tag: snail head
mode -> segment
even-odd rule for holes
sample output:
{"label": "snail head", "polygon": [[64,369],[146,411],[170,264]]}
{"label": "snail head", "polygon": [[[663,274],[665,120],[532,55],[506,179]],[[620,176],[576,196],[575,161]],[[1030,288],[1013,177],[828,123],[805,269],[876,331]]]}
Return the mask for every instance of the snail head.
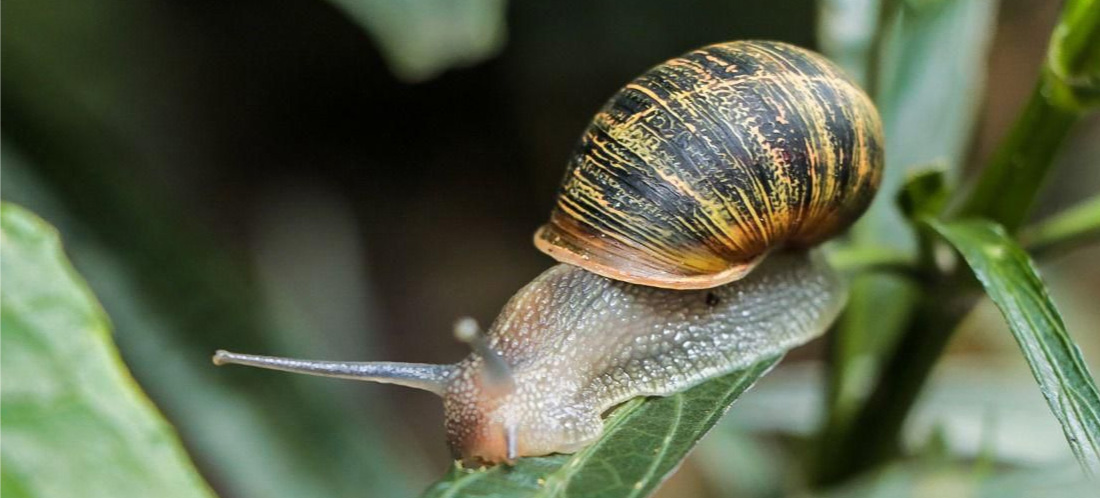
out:
{"label": "snail head", "polygon": [[[560,373],[560,369],[548,368],[552,362],[547,358],[539,358],[516,365],[509,364],[498,351],[493,349],[472,320],[464,319],[456,323],[456,338],[470,344],[475,353],[456,365],[456,373],[443,395],[448,443],[453,453],[468,462],[500,463],[514,461],[517,457],[576,451],[598,437],[602,427],[599,411],[570,393],[577,393],[579,385],[577,379]],[[514,337],[514,331],[496,329],[494,337]]]}
{"label": "snail head", "polygon": [[431,392],[443,397],[449,446],[454,454],[467,462],[497,463],[514,461],[518,456],[530,454],[539,447],[522,440],[521,435],[534,433],[527,431],[544,430],[545,416],[531,415],[540,405],[527,393],[517,393],[515,376],[512,368],[498,352],[493,350],[473,319],[464,317],[456,323],[454,332],[457,339],[470,345],[474,353],[458,364],[444,365],[392,362],[347,362],[306,360],[234,353],[218,350],[212,359],[216,365],[235,364],[306,374],[401,385]]}

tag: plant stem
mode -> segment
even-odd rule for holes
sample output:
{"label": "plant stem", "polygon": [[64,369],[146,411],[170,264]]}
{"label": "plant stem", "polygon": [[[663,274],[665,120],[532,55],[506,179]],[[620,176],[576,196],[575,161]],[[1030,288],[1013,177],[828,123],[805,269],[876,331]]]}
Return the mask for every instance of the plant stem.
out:
{"label": "plant stem", "polygon": [[881,102],[881,69],[883,61],[883,48],[885,44],[887,25],[895,19],[900,0],[881,0],[875,28],[868,50],[866,86],[866,93],[876,102]]}
{"label": "plant stem", "polygon": [[[857,243],[843,247],[829,255],[830,263],[843,273],[853,277],[850,287],[851,302],[828,336],[828,368],[825,404],[827,416],[822,435],[839,432],[848,427],[852,417],[864,399],[866,380],[873,371],[874,354],[869,351],[868,328],[863,326],[872,314],[874,296],[906,295],[909,287],[904,280],[914,269],[911,256],[893,247],[873,244],[867,245]],[[884,50],[890,25],[897,19],[901,0],[878,0],[877,13],[872,21],[874,25],[866,53],[864,86],[867,93],[878,105],[882,105]],[[814,468],[825,465],[823,454],[814,453],[808,466]],[[899,326],[905,322],[902,316],[892,322]],[[901,306],[901,313],[908,311],[909,306]]]}
{"label": "plant stem", "polygon": [[1077,247],[1100,240],[1100,194],[1035,224],[1022,229],[1020,237],[1021,242],[1033,257],[1039,258],[1065,252]]}
{"label": "plant stem", "polygon": [[957,217],[984,217],[1000,224],[1013,233],[1023,224],[1053,162],[1054,156],[1076,121],[1090,109],[1100,104],[1100,0],[1070,0],[1064,4],[1061,18],[1053,33],[1049,51],[1039,81],[1022,113],[986,168],[982,171],[974,189],[962,205]]}
{"label": "plant stem", "polygon": [[857,274],[867,272],[877,272],[907,274],[911,274],[914,268],[912,258],[900,251],[891,247],[867,245],[849,245],[835,249],[828,253],[828,261],[833,268],[842,273],[851,274]]}
{"label": "plant stem", "polygon": [[877,386],[845,427],[833,426],[822,437],[820,450],[824,457],[820,459],[821,467],[817,469],[816,485],[827,486],[844,481],[897,455],[899,451],[899,433],[928,376],[950,339],[951,333],[975,302],[976,296],[962,278],[951,278],[946,280],[925,283],[921,289],[921,298],[904,334],[884,368]]}
{"label": "plant stem", "polygon": [[983,171],[975,187],[958,214],[959,217],[984,217],[999,223],[1012,233],[1024,222],[1053,163],[1054,156],[1080,114],[1077,110],[1055,105],[1049,95],[1052,90],[1051,85],[1059,84],[1052,78],[1045,76],[1034,90],[1022,113],[996,152],[991,162]]}
{"label": "plant stem", "polygon": [[[870,394],[851,409],[840,403],[840,376],[835,373],[830,389],[830,417],[820,440],[818,462],[811,478],[818,486],[838,483],[882,463],[897,454],[903,424],[933,368],[950,339],[952,332],[974,305],[978,296],[966,273],[938,269],[933,258],[936,246],[928,233],[918,233],[921,241],[917,266],[920,277],[916,279],[920,297],[900,339]],[[1100,0],[1069,0],[1051,43],[1051,50],[1038,83],[1025,108],[968,195],[955,204],[957,216],[986,217],[1014,232],[1023,223],[1052,164],[1056,152],[1077,120],[1100,100],[1100,45],[1093,42],[1100,38]],[[832,366],[852,370],[851,364]],[[878,76],[870,73],[869,82]]]}

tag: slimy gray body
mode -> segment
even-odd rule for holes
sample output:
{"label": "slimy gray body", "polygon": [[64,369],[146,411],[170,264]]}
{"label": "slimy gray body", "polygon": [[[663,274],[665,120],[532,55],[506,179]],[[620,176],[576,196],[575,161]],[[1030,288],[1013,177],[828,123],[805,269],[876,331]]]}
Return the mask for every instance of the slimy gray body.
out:
{"label": "slimy gray body", "polygon": [[[671,290],[623,283],[565,264],[552,267],[522,289],[508,302],[474,353],[455,365],[426,365],[383,362],[355,363],[294,360],[219,352],[215,360],[311,374],[394,383],[436,392],[443,396],[448,440],[453,452],[470,461],[501,462],[524,456],[575,451],[597,438],[602,430],[602,416],[608,409],[636,396],[664,396],[783,353],[822,334],[840,311],[845,295],[840,279],[817,255],[804,251],[773,253],[747,278],[709,290]],[[487,368],[487,356],[502,367]]]}

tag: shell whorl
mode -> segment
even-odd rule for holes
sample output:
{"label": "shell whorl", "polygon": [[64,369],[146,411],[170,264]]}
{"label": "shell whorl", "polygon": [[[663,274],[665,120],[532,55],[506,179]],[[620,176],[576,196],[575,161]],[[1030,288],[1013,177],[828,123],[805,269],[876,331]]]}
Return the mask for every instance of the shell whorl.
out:
{"label": "shell whorl", "polygon": [[607,277],[638,284],[677,289],[709,288],[740,279],[773,249],[784,245],[813,246],[846,229],[868,206],[879,184],[884,157],[881,122],[871,100],[833,64],[813,52],[779,42],[741,41],[708,46],[658,65],[618,91],[593,119],[569,162],[550,221],[535,234],[536,247],[560,261],[573,264]]}

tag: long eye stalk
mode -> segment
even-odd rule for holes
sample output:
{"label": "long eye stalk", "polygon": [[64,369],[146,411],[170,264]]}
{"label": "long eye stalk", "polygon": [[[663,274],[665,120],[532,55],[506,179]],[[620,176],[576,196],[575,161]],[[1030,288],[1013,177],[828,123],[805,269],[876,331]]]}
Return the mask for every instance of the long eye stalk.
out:
{"label": "long eye stalk", "polygon": [[214,365],[236,364],[303,374],[394,384],[428,391],[442,396],[457,367],[453,365],[443,365],[391,362],[351,362],[307,360],[233,353],[220,350],[215,353],[213,359]]}

